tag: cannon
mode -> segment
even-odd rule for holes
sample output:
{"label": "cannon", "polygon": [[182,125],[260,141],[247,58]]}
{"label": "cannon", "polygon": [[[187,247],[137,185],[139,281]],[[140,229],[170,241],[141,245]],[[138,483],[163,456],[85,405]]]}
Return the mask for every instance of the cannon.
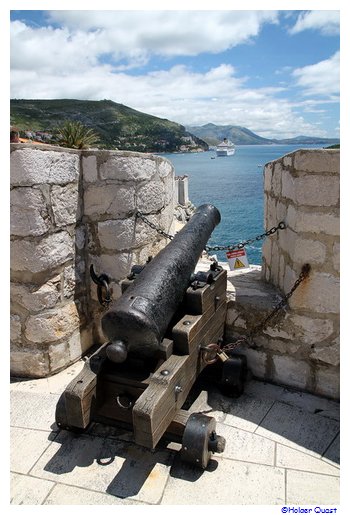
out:
{"label": "cannon", "polygon": [[[213,230],[220,221],[220,213],[213,205],[206,204],[199,207],[187,223],[159,253],[144,266],[136,265],[122,284],[122,295],[109,306],[101,321],[102,330],[107,340],[85,363],[81,372],[68,386],[61,396],[56,407],[56,422],[59,427],[78,432],[84,431],[93,421],[113,426],[131,428],[137,444],[153,449],[163,437],[182,443],[181,460],[204,469],[214,452],[223,452],[225,445],[224,438],[216,434],[216,422],[214,418],[184,408],[190,392],[200,374],[212,360],[208,359],[212,346],[219,348],[223,336],[226,311],[226,271],[214,261],[207,271],[195,272],[196,265]],[[226,357],[225,369],[239,371],[225,375],[226,391],[230,380],[234,389],[237,385],[237,376],[241,387],[244,364],[241,358]]]}

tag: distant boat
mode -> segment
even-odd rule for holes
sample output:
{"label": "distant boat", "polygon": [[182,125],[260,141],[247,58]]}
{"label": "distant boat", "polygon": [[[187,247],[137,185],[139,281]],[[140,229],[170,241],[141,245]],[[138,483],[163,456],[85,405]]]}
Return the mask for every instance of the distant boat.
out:
{"label": "distant boat", "polygon": [[216,150],[216,155],[219,156],[225,156],[234,155],[235,151],[235,144],[226,138],[224,138],[223,142],[217,145]]}

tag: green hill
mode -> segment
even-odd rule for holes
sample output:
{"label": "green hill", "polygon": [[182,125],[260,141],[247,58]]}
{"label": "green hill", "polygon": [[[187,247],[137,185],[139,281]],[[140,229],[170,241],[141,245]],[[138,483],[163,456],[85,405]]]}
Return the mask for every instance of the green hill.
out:
{"label": "green hill", "polygon": [[76,120],[93,129],[100,137],[99,147],[110,149],[130,150],[146,152],[165,152],[207,150],[209,146],[204,141],[187,131],[184,126],[171,121],[146,114],[109,100],[93,101],[68,99],[46,100],[28,100],[12,99],[10,105],[11,125],[16,127],[21,131],[28,131],[35,132],[40,131],[52,134],[57,127],[67,120]]}

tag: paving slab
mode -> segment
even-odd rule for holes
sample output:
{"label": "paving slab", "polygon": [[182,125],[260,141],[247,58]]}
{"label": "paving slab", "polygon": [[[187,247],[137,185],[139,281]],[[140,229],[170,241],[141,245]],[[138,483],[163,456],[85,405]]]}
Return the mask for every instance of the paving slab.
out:
{"label": "paving slab", "polygon": [[45,430],[53,430],[57,432],[58,428],[55,422],[55,408],[60,395],[55,395],[47,393],[23,391],[16,389],[11,391],[10,402],[10,417],[11,425],[18,427]]}
{"label": "paving slab", "polygon": [[339,431],[339,422],[331,419],[307,412],[295,407],[279,402],[275,402],[271,409],[255,433],[280,443],[318,456],[323,454],[337,435]]}
{"label": "paving slab", "polygon": [[44,502],[43,505],[125,505],[141,505],[143,504],[136,501],[127,500],[111,495],[76,487],[69,486],[61,484],[56,484]]}
{"label": "paving slab", "polygon": [[10,504],[19,505],[41,505],[52,490],[55,484],[54,482],[24,475],[13,473],[10,474],[11,488],[11,493]]}
{"label": "paving slab", "polygon": [[326,462],[320,458],[318,458],[297,450],[283,445],[277,444],[276,451],[276,466],[285,468],[324,474],[335,476],[339,476],[339,468],[331,464]]}
{"label": "paving slab", "polygon": [[51,444],[52,443],[51,438],[52,433],[46,431],[18,428],[11,428],[10,453],[10,463],[11,471],[25,474],[28,473],[33,466],[40,457]]}
{"label": "paving slab", "polygon": [[326,505],[336,505],[340,503],[339,494],[339,478],[332,476],[296,471],[288,469],[286,479],[286,504],[313,504],[318,506],[323,504]]}
{"label": "paving slab", "polygon": [[262,399],[269,399],[282,402],[300,408],[313,414],[317,414],[338,420],[340,419],[340,405],[335,401],[320,397],[304,392],[298,391],[292,388],[280,386],[255,380],[251,380],[246,385],[245,390],[245,394]]}
{"label": "paving slab", "polygon": [[150,451],[135,445],[113,439],[96,437],[87,435],[73,435],[65,431],[61,431],[57,438],[42,456],[31,472],[34,476],[53,480],[59,483],[86,488],[124,498],[155,504],[159,502],[168,477],[173,454],[169,452],[159,451]]}
{"label": "paving slab", "polygon": [[204,472],[185,465],[176,458],[161,502],[162,505],[232,505],[263,504],[274,505],[283,504],[285,500],[285,471],[279,468],[249,463],[237,462],[226,459],[214,458],[209,464],[208,469]]}
{"label": "paving slab", "polygon": [[216,427],[217,434],[224,437],[226,440],[226,445],[222,457],[248,462],[264,464],[273,466],[275,457],[275,442],[250,432],[239,429],[220,423],[218,423]]}

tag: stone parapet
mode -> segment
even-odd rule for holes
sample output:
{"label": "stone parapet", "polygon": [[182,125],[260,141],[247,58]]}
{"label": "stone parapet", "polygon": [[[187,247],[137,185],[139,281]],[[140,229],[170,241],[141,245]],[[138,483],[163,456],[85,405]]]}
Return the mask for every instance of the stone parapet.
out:
{"label": "stone parapet", "polygon": [[95,284],[90,280],[89,268],[92,263],[97,273],[106,273],[110,278],[114,298],[120,295],[119,281],[128,274],[132,265],[145,262],[149,255],[154,255],[166,244],[166,240],[134,215],[138,209],[145,212],[153,222],[169,233],[173,224],[174,202],[174,169],[170,162],[160,157],[132,152],[102,151],[79,151],[44,145],[11,144],[11,373],[16,376],[31,377],[44,377],[54,373],[80,358],[94,344],[102,343],[103,339],[99,327],[99,320],[103,309],[98,302]]}
{"label": "stone parapet", "polygon": [[[249,330],[254,326],[253,320],[261,320],[267,310],[261,308],[263,281],[275,287],[275,296],[281,296],[289,291],[301,272],[303,264],[311,265],[310,275],[297,289],[289,300],[289,308],[256,337],[247,352],[253,364],[254,372],[258,377],[334,398],[339,398],[339,291],[340,287],[339,240],[339,150],[316,149],[296,151],[266,165],[264,171],[265,225],[267,229],[276,225],[281,221],[286,222],[286,229],[279,231],[265,241],[263,248],[262,273],[260,278],[255,270],[253,279],[249,272],[250,281],[255,285],[249,288],[250,306],[242,293],[242,279],[233,276],[231,281],[237,289],[235,303],[230,303],[227,325],[227,336],[231,337],[242,332],[242,326]],[[238,319],[230,321],[236,312]],[[261,291],[258,297],[253,291]]]}

